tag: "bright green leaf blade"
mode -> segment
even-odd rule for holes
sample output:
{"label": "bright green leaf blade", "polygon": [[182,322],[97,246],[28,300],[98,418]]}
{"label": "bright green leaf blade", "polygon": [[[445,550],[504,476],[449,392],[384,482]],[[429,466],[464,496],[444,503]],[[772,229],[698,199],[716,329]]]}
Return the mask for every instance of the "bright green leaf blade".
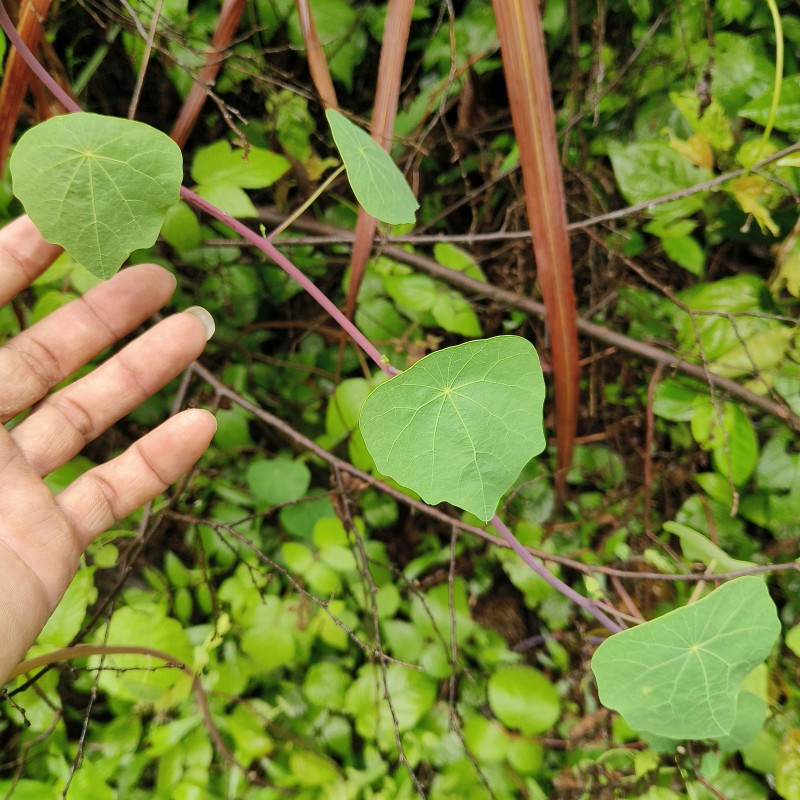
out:
{"label": "bright green leaf blade", "polygon": [[477,316],[469,303],[457,292],[440,292],[431,310],[436,323],[447,331],[459,334],[465,337],[478,337],[482,336],[482,330]]}
{"label": "bright green leaf blade", "polygon": [[614,635],[601,644],[591,662],[597,681],[600,700],[604,705],[620,712],[632,727],[675,739],[717,738],[732,733],[737,719],[737,699],[742,682],[751,670],[766,658],[780,631],[780,622],[764,581],[754,576],[747,576],[728,582],[697,603],[672,611],[659,618]]}
{"label": "bright green leaf blade", "polygon": [[[775,129],[794,134],[800,132],[800,83],[796,75],[792,79],[785,80],[782,85],[778,104],[772,121]],[[765,126],[772,115],[772,107],[774,90],[772,87],[751,100],[738,111],[739,115],[755,122],[760,125]]]}
{"label": "bright green leaf blade", "polygon": [[162,132],[138,122],[86,113],[76,113],[53,118],[29,130],[19,141],[10,160],[14,192],[46,240],[62,246],[73,258],[99,277],[110,278],[133,250],[151,246],[155,241],[169,207],[178,201],[182,175],[182,155],[179,147]]}
{"label": "bright green leaf blade", "polygon": [[415,213],[419,205],[405,179],[387,152],[365,132],[337,111],[329,109],[326,114],[336,146],[345,165],[349,182],[358,201],[371,216],[391,224],[414,223]]}
{"label": "bright green leaf blade", "polygon": [[[711,177],[710,171],[692,165],[670,147],[668,143],[659,140],[637,142],[625,145],[615,142],[609,143],[609,154],[617,182],[624,197],[630,203],[645,202],[666,193],[686,188]],[[685,197],[653,208],[650,213],[663,218],[676,219],[688,216],[702,207],[702,193]]]}
{"label": "bright green leaf blade", "polygon": [[311,477],[308,467],[303,463],[282,458],[269,460],[262,459],[251,462],[247,469],[246,478],[251,493],[261,509],[294,501],[304,496],[309,488]]}
{"label": "bright green leaf blade", "polygon": [[428,503],[448,501],[486,521],[492,517],[503,494],[508,491],[526,463],[545,448],[542,426],[542,408],[545,389],[539,360],[533,345],[521,337],[502,336],[455,346],[426,356],[405,372],[376,388],[363,405],[360,423],[363,437],[379,471],[418,493]]}
{"label": "bright green leaf blade", "polygon": [[542,672],[527,666],[518,665],[499,668],[490,678],[487,691],[489,704],[493,712],[505,726],[521,731],[524,735],[532,735],[541,733],[554,725],[560,715],[560,703],[555,687]]}
{"label": "bright green leaf blade", "polygon": [[196,187],[195,191],[199,196],[231,216],[237,218],[258,218],[258,212],[245,191],[239,187],[227,184],[201,184]]}
{"label": "bright green leaf blade", "polygon": [[690,527],[674,521],[666,521],[663,525],[664,530],[677,536],[680,540],[683,554],[687,559],[699,561],[708,567],[715,573],[732,572],[749,569],[756,566],[755,562],[744,561],[733,558],[704,535]]}
{"label": "bright green leaf blade", "polygon": [[251,189],[265,188],[271,185],[289,170],[290,164],[287,159],[264,148],[250,146],[245,157],[244,149],[233,149],[227,141],[221,140],[198,150],[194,158],[191,172],[193,180],[199,184],[216,184]]}

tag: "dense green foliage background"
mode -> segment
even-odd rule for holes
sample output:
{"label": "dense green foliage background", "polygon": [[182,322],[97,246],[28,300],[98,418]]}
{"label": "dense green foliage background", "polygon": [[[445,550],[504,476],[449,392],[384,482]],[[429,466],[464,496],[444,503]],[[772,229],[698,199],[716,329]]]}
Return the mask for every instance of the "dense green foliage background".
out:
{"label": "dense green foliage background", "polygon": [[[185,403],[215,407],[220,426],[212,448],[182,485],[93,546],[68,595],[35,646],[35,655],[79,641],[158,648],[201,676],[202,695],[183,671],[137,656],[96,656],[45,672],[0,707],[4,761],[0,787],[8,797],[155,798],[406,798],[423,789],[429,798],[734,798],[800,797],[798,573],[785,569],[766,579],[785,624],[779,647],[747,679],[752,695],[768,712],[755,741],[690,742],[676,749],[634,730],[599,704],[588,662],[602,632],[507,551],[410,506],[308,450],[301,436],[370,474],[375,470],[357,426],[358,409],[381,375],[374,375],[311,301],[274,266],[180,203],[172,208],[157,245],[133,258],[164,263],[180,277],[173,309],[202,302],[215,316],[218,330],[201,364],[50,479],[54,491]],[[793,560],[800,531],[800,462],[795,441],[800,392],[796,315],[800,284],[797,151],[761,163],[794,144],[800,125],[800,23],[793,3],[781,3],[786,77],[773,114],[776,36],[767,4],[756,1],[681,2],[663,10],[644,0],[595,4],[548,0],[544,15],[566,184],[579,308],[583,319],[628,336],[627,350],[589,335],[582,339],[582,417],[566,503],[554,502],[552,451],[527,465],[503,504],[504,517],[522,541],[554,555],[548,566],[586,595],[605,599],[635,619],[651,619],[710,591],[713,574]],[[504,332],[523,335],[547,353],[546,324],[515,304],[469,294],[425,270],[434,264],[525,296],[539,297],[527,224],[490,3],[477,0],[450,6],[419,0],[415,15],[393,151],[422,205],[416,224],[391,229],[402,240],[378,245],[359,295],[356,323],[400,369],[444,345]],[[310,82],[292,1],[254,0],[184,155],[188,181],[200,195],[268,230],[312,194],[338,160]],[[114,4],[64,2],[48,24],[49,34],[86,109],[125,117],[144,46],[127,10]],[[167,131],[216,26],[219,3],[166,0],[136,117]],[[318,0],[311,5],[343,107],[365,119],[370,113],[384,9],[346,0]],[[280,238],[297,265],[341,302],[356,207],[342,178],[312,206],[317,226],[301,221]],[[86,289],[96,279],[64,256],[17,304],[0,310],[0,334],[11,335]],[[759,405],[649,360],[637,341],[680,355],[764,398]],[[20,213],[5,176],[0,198],[4,218]],[[239,170],[244,136],[259,178]],[[144,29],[151,23],[152,3],[131,4]],[[698,192],[695,185],[735,171],[732,177]]]}

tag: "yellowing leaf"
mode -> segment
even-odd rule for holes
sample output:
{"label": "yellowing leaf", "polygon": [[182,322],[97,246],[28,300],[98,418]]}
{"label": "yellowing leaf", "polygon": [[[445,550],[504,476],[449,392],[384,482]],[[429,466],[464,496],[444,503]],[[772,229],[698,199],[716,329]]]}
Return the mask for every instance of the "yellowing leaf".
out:
{"label": "yellowing leaf", "polygon": [[767,230],[774,236],[778,236],[780,231],[765,204],[771,194],[771,187],[767,180],[757,175],[747,175],[731,180],[728,186],[728,190],[735,198],[744,212],[752,215],[764,234]]}
{"label": "yellowing leaf", "polygon": [[723,152],[727,152],[733,147],[734,139],[731,122],[721,105],[716,99],[712,98],[710,104],[701,110],[699,97],[695,91],[688,90],[681,92],[670,92],[670,99],[687,121],[694,133],[701,135],[713,149]]}
{"label": "yellowing leaf", "polygon": [[686,140],[682,140],[674,136],[670,135],[670,146],[690,162],[695,165],[707,169],[712,169],[714,161],[713,152],[709,143],[703,134],[694,134]]}
{"label": "yellowing leaf", "polygon": [[747,338],[716,358],[712,366],[714,372],[725,377],[735,377],[746,374],[775,369],[784,359],[794,333],[793,328],[776,323],[765,330],[760,331]]}
{"label": "yellowing leaf", "polygon": [[777,294],[784,287],[788,293],[795,297],[800,297],[800,252],[794,252],[780,262],[777,273],[770,286],[773,293]]}

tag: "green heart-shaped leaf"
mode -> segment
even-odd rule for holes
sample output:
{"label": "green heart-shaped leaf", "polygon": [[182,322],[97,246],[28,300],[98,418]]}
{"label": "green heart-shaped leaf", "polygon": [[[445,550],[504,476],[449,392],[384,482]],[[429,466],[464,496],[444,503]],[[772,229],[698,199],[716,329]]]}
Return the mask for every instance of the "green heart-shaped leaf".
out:
{"label": "green heart-shaped leaf", "polygon": [[182,155],[179,147],[163,133],[140,122],[86,113],[76,113],[53,118],[27,131],[15,147],[10,162],[14,192],[46,240],[61,246],[77,261],[99,277],[110,278],[133,250],[150,246],[155,242],[169,207],[178,201],[182,175]]}
{"label": "green heart-shaped leaf", "polygon": [[742,682],[751,670],[767,657],[780,631],[780,622],[764,581],[756,576],[746,576],[728,582],[698,602],[672,611],[659,618],[614,635],[601,644],[592,658],[592,668],[597,680],[600,699],[605,706],[619,711],[633,728],[673,739],[701,739],[725,736],[733,732],[737,717],[737,702]]}
{"label": "green heart-shaped leaf", "polygon": [[446,500],[486,521],[492,517],[503,494],[508,491],[526,463],[545,448],[542,426],[542,407],[545,393],[541,367],[534,346],[521,337],[502,336],[455,346],[426,356],[400,375],[377,387],[363,404],[360,422],[363,437],[378,469],[433,504]]}

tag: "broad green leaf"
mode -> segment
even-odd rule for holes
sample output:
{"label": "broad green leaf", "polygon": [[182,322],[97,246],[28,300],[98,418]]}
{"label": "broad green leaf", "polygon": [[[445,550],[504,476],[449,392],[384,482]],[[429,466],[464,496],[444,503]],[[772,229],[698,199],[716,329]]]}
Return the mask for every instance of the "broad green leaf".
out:
{"label": "broad green leaf", "polygon": [[713,500],[729,509],[732,507],[733,499],[733,493],[730,481],[718,472],[703,472],[694,474],[695,479],[698,484],[709,497]]}
{"label": "broad green leaf", "polygon": [[229,215],[236,218],[258,218],[258,213],[249,197],[244,190],[237,186],[221,183],[210,183],[197,186],[196,191],[198,195]]}
{"label": "broad green leaf", "polygon": [[771,285],[771,289],[777,294],[785,286],[786,291],[795,297],[800,297],[800,249],[796,245],[790,252],[787,257],[779,261],[778,268]]}
{"label": "broad green leaf", "polygon": [[335,517],[334,509],[327,495],[323,494],[318,496],[310,496],[295,504],[282,508],[279,514],[280,523],[288,533],[301,538],[310,537],[315,524],[320,518]]}
{"label": "broad green leaf", "polygon": [[800,456],[796,453],[790,452],[794,442],[794,435],[788,431],[781,431],[773,436],[763,447],[756,471],[759,488],[773,490],[789,490],[800,483]]}
{"label": "broad green leaf", "polygon": [[737,715],[733,728],[728,735],[718,737],[717,741],[722,749],[731,751],[740,749],[750,744],[756,737],[763,727],[767,711],[767,706],[764,700],[746,691],[742,691],[739,695],[737,705]]}
{"label": "broad green leaf", "polygon": [[509,738],[507,754],[507,760],[512,768],[523,775],[538,773],[542,767],[544,756],[544,748],[537,740],[520,737]]}
{"label": "broad green leaf", "polygon": [[266,597],[263,603],[257,606],[249,612],[245,629],[241,637],[240,644],[242,652],[250,656],[259,673],[267,673],[279,667],[293,662],[296,651],[296,642],[291,628],[295,621],[291,615],[286,613],[286,608],[276,597]]}
{"label": "broad green leaf", "polygon": [[727,152],[733,147],[734,139],[731,123],[723,108],[713,97],[710,103],[701,109],[700,100],[697,92],[688,90],[680,92],[670,92],[670,98],[694,131],[703,134],[710,145],[717,151]]}
{"label": "broad green leaf", "polygon": [[112,277],[133,250],[149,247],[155,242],[168,209],[178,201],[183,169],[181,152],[178,146],[162,132],[138,122],[87,113],[76,113],[53,118],[27,131],[17,144],[10,160],[14,192],[46,240],[62,246],[73,258],[95,274],[104,278]]}
{"label": "broad green leaf", "polygon": [[767,179],[759,175],[745,175],[731,180],[726,188],[738,202],[743,212],[753,215],[761,230],[765,235],[768,231],[776,238],[780,233],[780,228],[772,217],[767,204],[773,193],[773,186]]}
{"label": "broad green leaf", "polygon": [[289,758],[289,767],[292,774],[292,780],[298,785],[308,787],[323,787],[340,781],[341,777],[333,761],[313,752],[299,750],[292,753]]}
{"label": "broad green leaf", "polygon": [[750,336],[716,358],[711,367],[715,373],[724,377],[736,377],[757,372],[771,373],[778,369],[792,343],[795,332],[792,327],[776,323]]}
{"label": "broad green leaf", "polygon": [[788,630],[785,636],[785,644],[796,656],[800,656],[800,624],[797,624]]}
{"label": "broad green leaf", "polygon": [[310,485],[311,477],[308,467],[302,462],[279,458],[253,461],[248,467],[246,476],[248,485],[259,506],[264,508],[297,500],[305,495]]}
{"label": "broad green leaf", "polygon": [[[721,769],[707,779],[705,786],[699,781],[691,781],[686,784],[686,792],[684,796],[696,800],[718,800],[721,796],[727,800],[768,800],[770,793],[766,785],[745,771],[736,771],[732,769]],[[713,787],[713,792],[708,789],[709,785]]]}
{"label": "broad green leaf", "polygon": [[[166,668],[162,659],[141,655],[104,656],[98,681],[102,690],[113,697],[142,704],[153,704],[157,707],[176,705],[190,693],[190,682],[184,672],[176,668]],[[126,646],[141,645],[164,651],[177,663],[192,665],[193,649],[187,634],[178,621],[167,617],[164,607],[150,602],[144,602],[134,606],[124,606],[113,613],[108,628],[98,633],[97,640],[105,644]],[[99,656],[89,659],[90,667],[97,668],[102,664]]]}
{"label": "broad green leaf", "polygon": [[490,678],[487,691],[489,705],[495,715],[505,726],[520,731],[526,735],[539,734],[553,726],[558,719],[560,712],[560,703],[555,687],[542,672],[527,666],[517,665],[499,668]]}
{"label": "broad green leaf", "polygon": [[[671,192],[690,187],[711,177],[710,171],[694,166],[671,148],[667,142],[659,140],[638,142],[626,145],[612,142],[608,150],[617,182],[626,200],[631,203],[643,202]],[[653,208],[652,214],[676,219],[687,216],[702,208],[705,193],[699,193]]]}
{"label": "broad green leaf", "polygon": [[441,242],[434,245],[433,252],[435,260],[442,265],[456,271],[461,272],[469,277],[485,282],[486,278],[478,264],[468,252],[456,246],[446,242]]}
{"label": "broad green leaf", "polygon": [[335,711],[342,708],[346,691],[352,681],[351,675],[337,662],[324,661],[314,663],[310,666],[304,680],[302,690],[307,699],[315,705],[321,708],[325,708]]}
{"label": "broad green leaf", "polygon": [[202,232],[198,218],[189,206],[182,201],[168,208],[161,231],[161,236],[174,248],[182,254],[196,249],[202,244]]}
{"label": "broad green leaf", "polygon": [[447,291],[440,291],[431,310],[436,323],[445,330],[466,337],[479,337],[483,335],[480,323],[471,305],[457,292]]}
{"label": "broad green leaf", "polygon": [[[794,134],[800,133],[800,81],[797,75],[783,81],[781,88],[780,97],[773,122],[774,128],[787,133]],[[739,110],[738,115],[765,127],[770,116],[774,90],[771,88],[751,100]]]}
{"label": "broad green leaf", "polygon": [[748,100],[761,94],[771,88],[773,84],[775,66],[773,53],[766,54],[763,39],[756,36],[736,34],[720,30],[715,37],[714,54],[711,83],[715,98],[729,115],[735,116]]}
{"label": "broad green leaf", "polygon": [[364,403],[361,414],[361,431],[378,470],[413,490],[429,503],[448,501],[486,521],[492,517],[503,494],[508,491],[526,463],[545,448],[542,426],[544,383],[538,357],[532,344],[520,337],[502,336],[455,346],[424,357],[405,372],[377,387]]}
{"label": "broad green leaf", "polygon": [[730,402],[725,403],[720,413],[708,397],[698,395],[694,403],[694,414],[691,421],[692,435],[701,447],[711,451],[715,469],[726,478],[730,476],[734,484],[739,485],[744,483],[756,467],[758,460],[758,441],[751,421],[740,407]]}
{"label": "broad green leaf", "polygon": [[233,149],[227,141],[221,140],[198,150],[193,161],[191,173],[193,180],[199,185],[216,184],[239,187],[245,189],[256,189],[270,186],[289,170],[290,165],[287,159],[266,149],[252,146],[246,152],[241,148]]}
{"label": "broad green leaf", "polygon": [[705,251],[695,238],[691,236],[675,236],[662,239],[662,244],[666,255],[676,263],[694,275],[700,276],[703,272],[705,265]]}
{"label": "broad green leaf", "polygon": [[355,319],[357,326],[367,338],[377,343],[399,337],[410,327],[408,321],[397,312],[394,304],[384,297],[375,297],[359,302]]}
{"label": "broad green leaf", "polygon": [[[378,668],[370,663],[359,668],[356,678],[347,689],[343,711],[354,718],[356,731],[363,739],[372,740],[383,735],[389,742],[393,741],[393,723],[388,709],[383,700],[384,695]],[[389,664],[386,669],[387,693],[392,699],[397,721],[397,729],[402,732],[412,729],[433,707],[437,697],[438,683],[423,672],[409,669],[398,664]]]}
{"label": "broad green leaf", "polygon": [[737,700],[742,682],[751,670],[767,657],[780,631],[780,622],[764,581],[754,576],[747,576],[728,582],[697,603],[670,612],[654,620],[616,634],[601,644],[591,662],[597,681],[600,700],[604,705],[620,712],[632,727],[674,739],[700,739],[724,736],[733,731],[737,715]]}
{"label": "broad green leaf", "polygon": [[480,763],[501,763],[505,758],[510,739],[502,728],[493,720],[488,719],[480,715],[476,715],[469,718],[464,725],[463,734],[465,743],[471,752],[475,754]]}
{"label": "broad green leaf", "polygon": [[431,310],[436,302],[442,287],[429,277],[425,275],[415,274],[391,274],[384,279],[384,285],[389,296],[408,313],[414,314]]}
{"label": "broad green leaf", "polygon": [[349,182],[358,201],[369,214],[382,221],[392,224],[411,223],[415,222],[415,213],[419,205],[405,179],[386,151],[365,132],[337,111],[329,109],[326,114],[336,146],[345,165]]}
{"label": "broad green leaf", "polygon": [[674,422],[685,421],[690,421],[694,414],[694,402],[697,395],[696,391],[672,379],[667,379],[659,383],[656,387],[653,404],[653,412],[658,416]]}
{"label": "broad green leaf", "polygon": [[342,381],[337,387],[330,399],[326,410],[325,427],[328,434],[335,437],[340,437],[353,430],[358,426],[359,413],[364,402],[375,385],[372,381],[362,378],[350,378]]}

